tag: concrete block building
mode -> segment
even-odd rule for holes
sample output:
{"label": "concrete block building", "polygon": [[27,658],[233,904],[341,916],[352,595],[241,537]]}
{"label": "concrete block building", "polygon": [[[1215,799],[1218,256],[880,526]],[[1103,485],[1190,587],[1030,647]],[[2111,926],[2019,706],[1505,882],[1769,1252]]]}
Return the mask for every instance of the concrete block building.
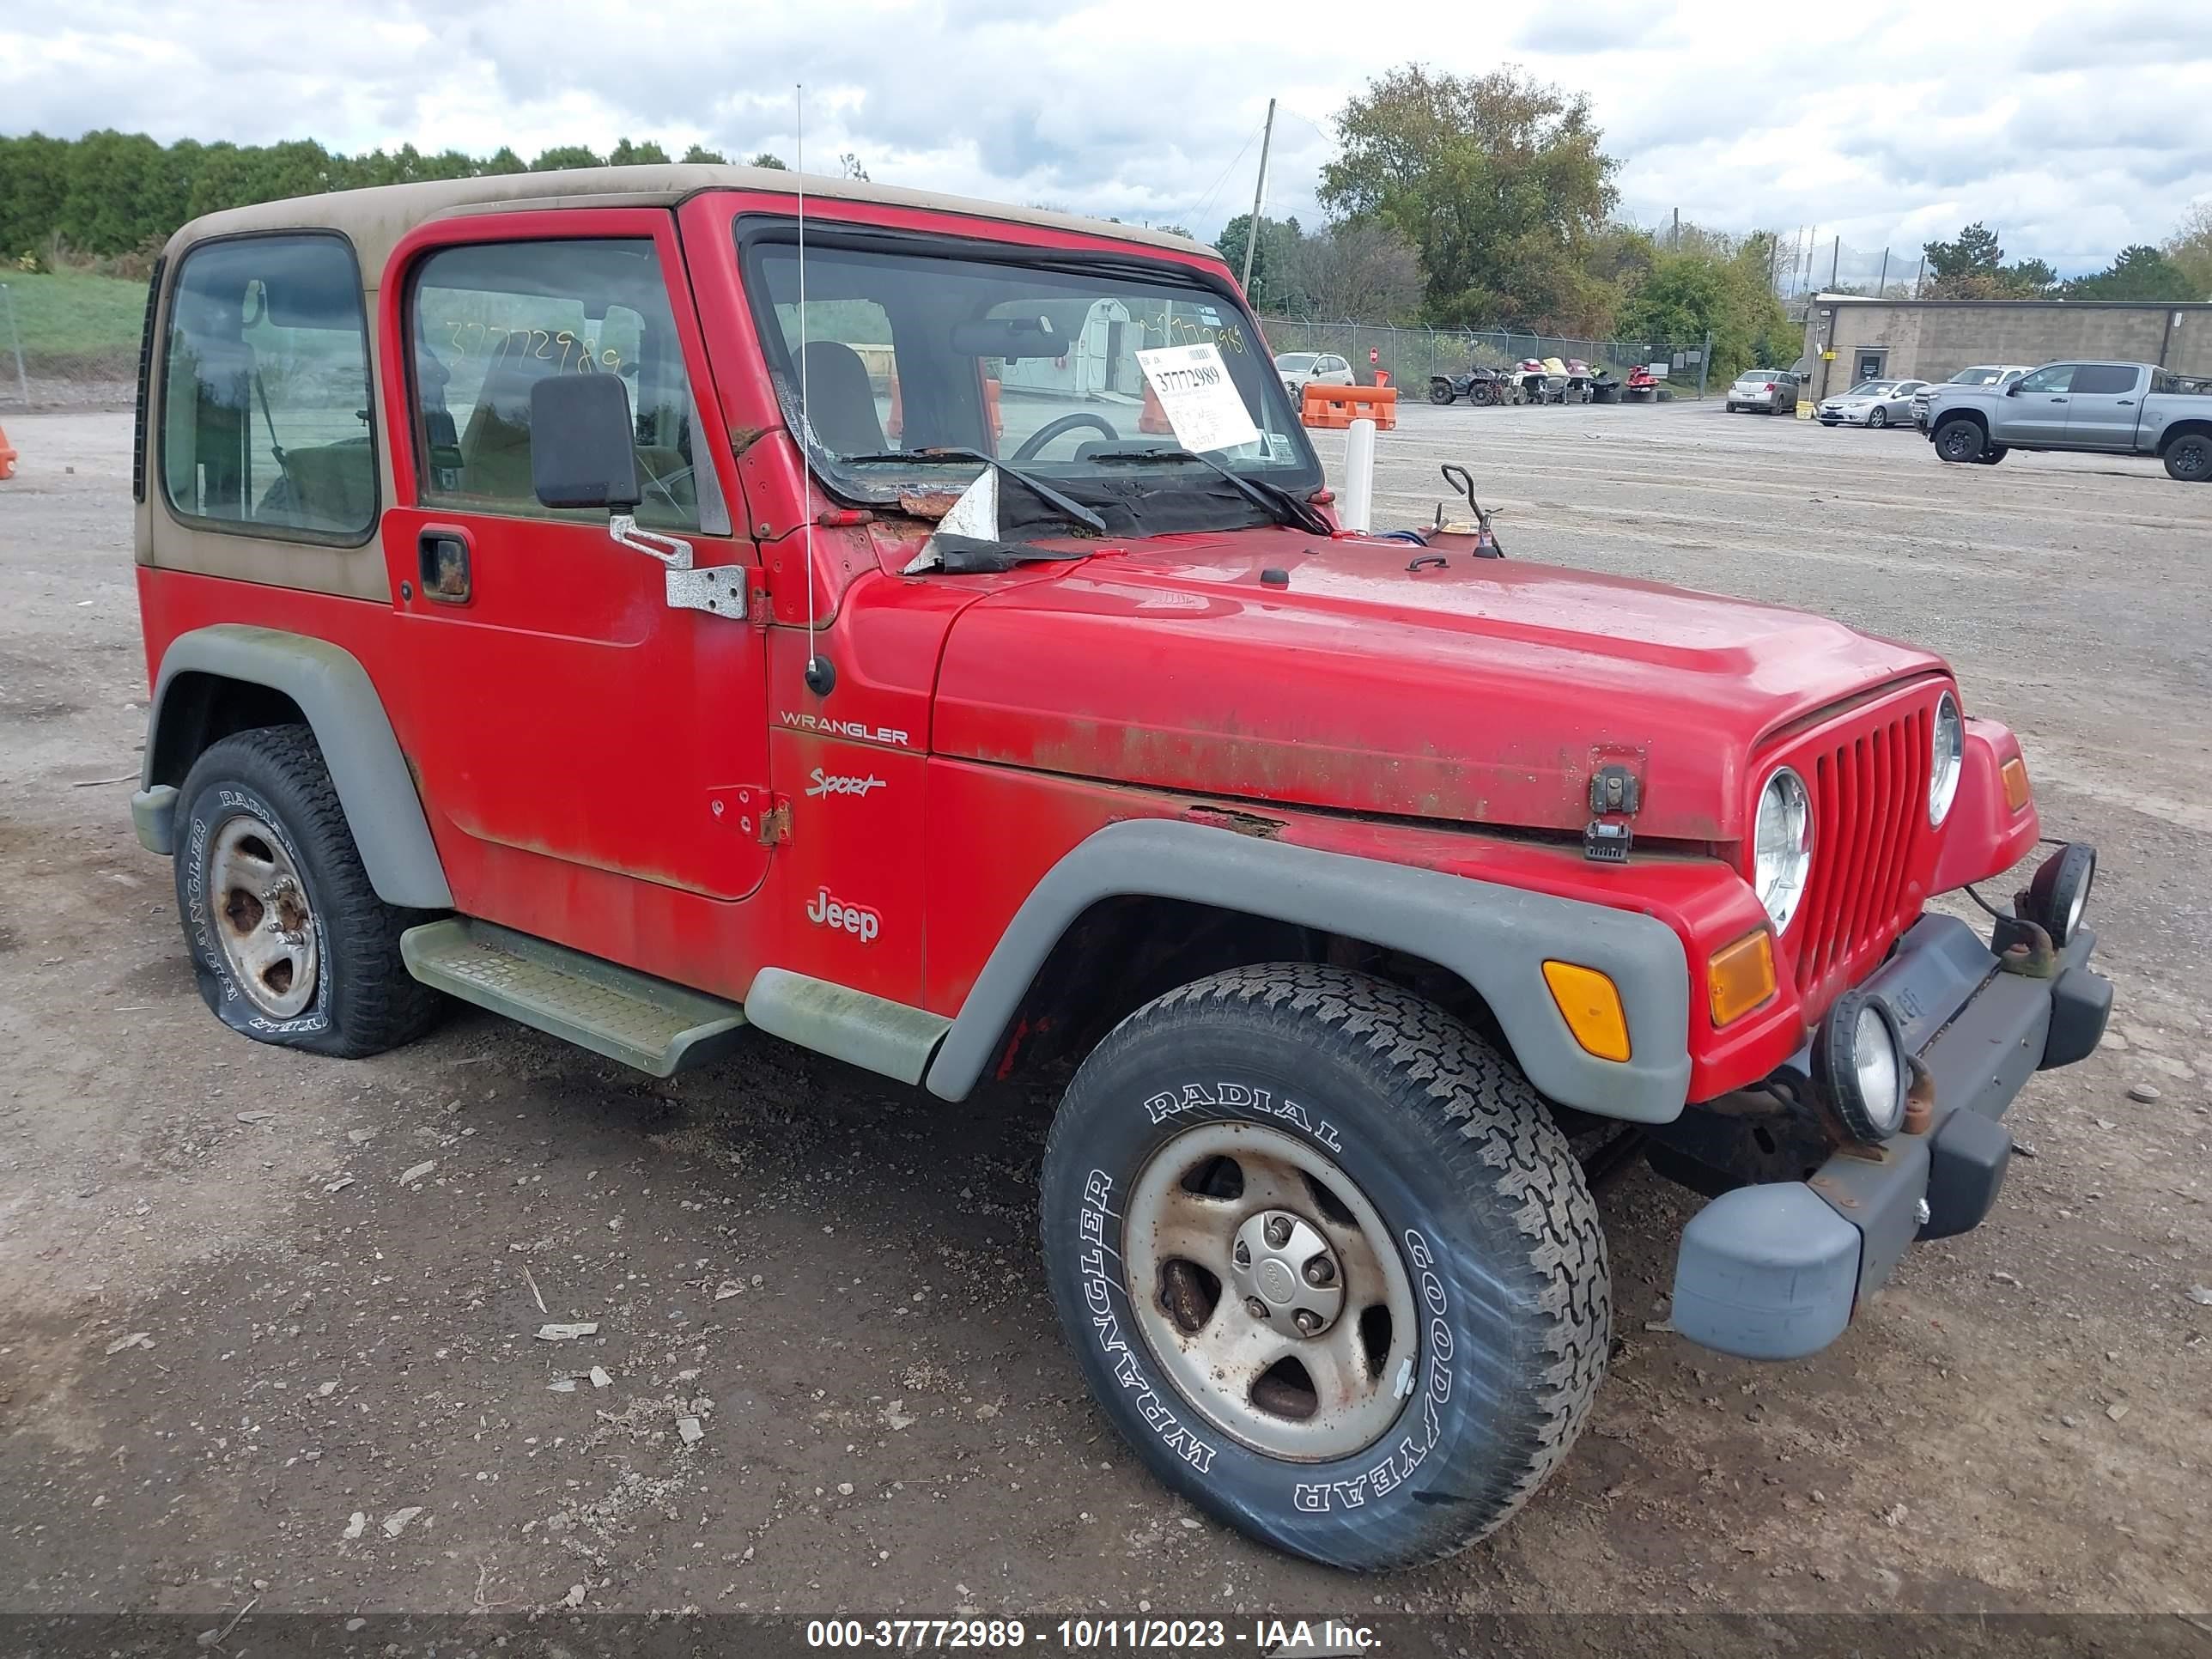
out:
{"label": "concrete block building", "polygon": [[1941,380],[1966,366],[1982,363],[2039,364],[2078,358],[2151,362],[2183,374],[2212,377],[2212,302],[2165,303],[2099,301],[1902,300],[1820,293],[1810,301],[1804,339],[1808,394],[1815,400],[1841,392],[1863,380],[1882,378]]}

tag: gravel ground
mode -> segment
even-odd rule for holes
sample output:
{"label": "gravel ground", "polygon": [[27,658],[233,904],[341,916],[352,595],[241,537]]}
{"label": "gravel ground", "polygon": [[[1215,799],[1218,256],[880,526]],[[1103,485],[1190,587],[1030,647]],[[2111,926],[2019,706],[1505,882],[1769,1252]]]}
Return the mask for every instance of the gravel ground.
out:
{"label": "gravel ground", "polygon": [[[1691,1349],[1662,1325],[1674,1237],[1695,1201],[1642,1173],[1607,1189],[1620,1343],[1592,1425],[1561,1474],[1500,1536],[1437,1568],[1357,1583],[1273,1555],[1198,1519],[1146,1478],[1083,1396],[1033,1261],[1034,1179],[1050,1099],[1002,1093],[957,1107],[763,1040],[721,1070],[660,1084],[469,1011],[409,1050],[355,1064],[301,1058],[229,1036],[194,994],[165,865],[138,849],[126,820],[147,689],[131,586],[127,415],[9,415],[21,469],[0,497],[0,1611],[356,1612],[585,1607],[879,1612],[1561,1611],[2204,1610],[2212,1598],[2212,1103],[2202,1056],[2212,952],[2212,613],[2205,567],[2212,500],[2138,462],[2015,456],[1998,468],[1943,468],[1911,433],[1838,430],[1682,407],[1408,410],[1382,446],[1381,521],[1427,520],[1442,459],[1471,463],[1510,553],[1800,605],[1948,653],[1973,708],[2021,732],[2050,827],[2104,849],[2094,915],[2120,998],[2108,1047],[2084,1066],[2035,1081],[2008,1121],[2025,1145],[1996,1216],[1975,1234],[1918,1249],[1840,1343],[1806,1363],[1755,1367]],[[541,1326],[594,1321],[592,1336],[543,1340]]]}

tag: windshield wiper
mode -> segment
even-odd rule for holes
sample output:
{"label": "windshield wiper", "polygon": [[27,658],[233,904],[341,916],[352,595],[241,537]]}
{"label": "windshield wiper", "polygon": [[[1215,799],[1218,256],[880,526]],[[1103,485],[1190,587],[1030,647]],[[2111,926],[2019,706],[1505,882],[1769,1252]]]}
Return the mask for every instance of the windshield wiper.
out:
{"label": "windshield wiper", "polygon": [[1095,511],[1066,495],[1038,475],[978,450],[959,447],[933,447],[917,450],[881,452],[836,457],[836,463],[846,465],[885,464],[936,464],[949,461],[975,460],[1014,479],[1066,516],[1102,535],[1109,533],[1105,520]]}
{"label": "windshield wiper", "polygon": [[1094,451],[1084,459],[1093,461],[1139,462],[1157,459],[1194,461],[1213,471],[1279,522],[1324,537],[1334,535],[1334,529],[1319,511],[1289,490],[1270,481],[1249,479],[1205,454],[1178,447]]}

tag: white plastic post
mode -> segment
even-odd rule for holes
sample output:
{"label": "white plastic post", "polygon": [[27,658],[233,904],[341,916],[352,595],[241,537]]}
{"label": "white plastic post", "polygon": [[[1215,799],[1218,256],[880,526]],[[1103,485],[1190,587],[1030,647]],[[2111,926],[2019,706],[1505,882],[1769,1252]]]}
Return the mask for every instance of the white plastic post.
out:
{"label": "white plastic post", "polygon": [[1339,520],[1345,528],[1363,532],[1371,530],[1376,426],[1372,419],[1362,418],[1351,421],[1346,434],[1344,487],[1338,504]]}

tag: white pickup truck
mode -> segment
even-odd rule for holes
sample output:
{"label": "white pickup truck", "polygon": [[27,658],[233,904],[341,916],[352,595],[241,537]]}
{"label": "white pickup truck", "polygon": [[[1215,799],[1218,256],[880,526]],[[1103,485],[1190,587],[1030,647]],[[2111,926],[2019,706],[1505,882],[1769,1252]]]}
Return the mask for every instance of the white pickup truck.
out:
{"label": "white pickup truck", "polygon": [[1929,411],[1928,434],[1938,456],[1947,463],[1996,463],[2012,449],[2124,453],[2160,457],[2170,477],[2190,482],[2212,481],[2212,382],[2175,376],[2154,365],[2093,362],[2050,363],[2007,384],[1987,386],[1947,386],[1939,389]]}

